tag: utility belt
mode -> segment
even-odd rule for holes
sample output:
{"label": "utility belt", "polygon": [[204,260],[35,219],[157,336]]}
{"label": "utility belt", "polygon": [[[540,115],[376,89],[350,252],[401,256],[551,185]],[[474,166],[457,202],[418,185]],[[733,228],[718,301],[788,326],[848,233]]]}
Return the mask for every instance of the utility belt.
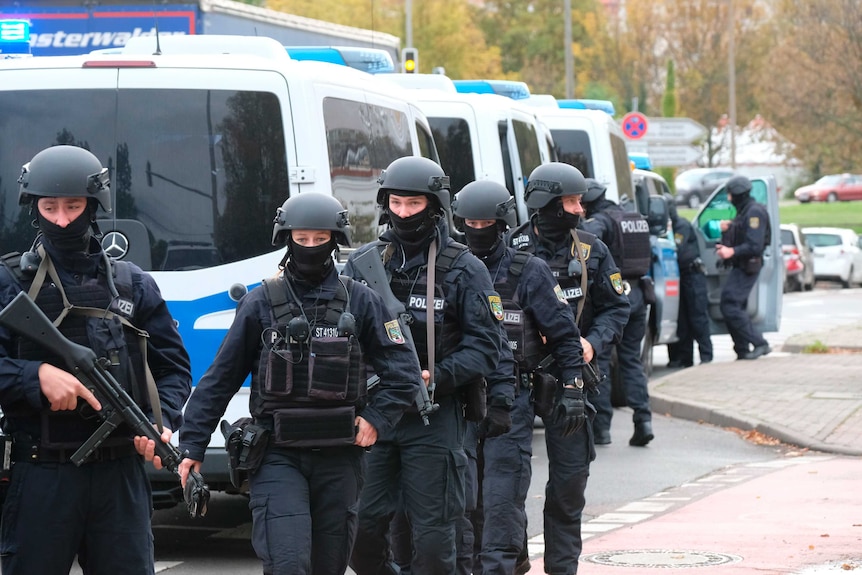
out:
{"label": "utility belt", "polygon": [[[38,441],[20,441],[16,439],[13,443],[11,453],[11,462],[45,463],[71,463],[71,457],[78,449],[64,449],[46,448],[39,445]],[[84,462],[84,464],[113,461],[138,454],[133,444],[117,446],[101,446],[96,448]]]}

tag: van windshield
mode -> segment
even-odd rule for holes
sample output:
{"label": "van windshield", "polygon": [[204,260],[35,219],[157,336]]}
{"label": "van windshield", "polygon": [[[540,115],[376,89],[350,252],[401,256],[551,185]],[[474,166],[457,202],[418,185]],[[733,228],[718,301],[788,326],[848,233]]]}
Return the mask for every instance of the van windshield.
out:
{"label": "van windshield", "polygon": [[[270,221],[289,191],[282,113],[277,97],[272,93],[224,90],[131,89],[127,90],[41,90],[0,92],[0,133],[15,136],[0,138],[0,189],[2,193],[0,239],[5,252],[28,250],[34,236],[28,212],[17,205],[18,187],[16,180],[23,164],[45,147],[62,144],[75,145],[91,150],[110,170],[113,211],[108,217],[101,211],[99,225],[106,237],[102,244],[147,270],[174,270],[203,268],[247,259],[272,251]],[[128,241],[109,244],[113,230],[122,232]]]}
{"label": "van windshield", "polygon": [[595,178],[589,135],[584,130],[556,130],[552,129],[551,131],[558,160],[578,168],[585,177]]}

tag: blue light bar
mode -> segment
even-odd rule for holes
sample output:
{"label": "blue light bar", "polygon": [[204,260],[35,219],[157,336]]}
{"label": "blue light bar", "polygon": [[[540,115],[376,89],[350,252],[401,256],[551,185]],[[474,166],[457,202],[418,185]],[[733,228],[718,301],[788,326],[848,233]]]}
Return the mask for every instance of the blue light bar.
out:
{"label": "blue light bar", "polygon": [[307,46],[286,46],[286,51],[293,60],[307,60],[327,62],[359,69],[372,74],[381,73],[395,73],[395,66],[391,55],[384,49],[353,47]]}
{"label": "blue light bar", "polygon": [[0,54],[30,54],[30,25],[29,21],[23,20],[0,20]]}
{"label": "blue light bar", "polygon": [[529,98],[531,94],[529,88],[525,82],[504,80],[454,80],[456,90],[460,93],[492,93],[518,100]]}
{"label": "blue light bar", "polygon": [[612,116],[615,116],[615,107],[613,103],[607,100],[585,99],[576,99],[574,100],[559,100],[558,105],[562,108],[589,109],[600,110],[605,112]]}

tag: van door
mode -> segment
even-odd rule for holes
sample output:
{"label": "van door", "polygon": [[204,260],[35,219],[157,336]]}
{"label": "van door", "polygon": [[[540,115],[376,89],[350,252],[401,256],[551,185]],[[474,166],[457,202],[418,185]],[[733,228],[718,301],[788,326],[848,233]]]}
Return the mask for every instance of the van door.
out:
{"label": "van door", "polygon": [[[785,271],[781,248],[777,185],[774,176],[752,179],[751,197],[768,208],[771,231],[769,242],[763,257],[763,265],[756,285],[749,296],[748,311],[754,325],[764,332],[778,331],[781,319],[784,275]],[[721,238],[720,221],[733,219],[736,215],[736,208],[728,201],[725,186],[723,185],[713,193],[694,219],[694,225],[706,269],[710,322],[712,335],[728,333],[720,308],[721,292],[730,271],[719,265],[715,249]]]}

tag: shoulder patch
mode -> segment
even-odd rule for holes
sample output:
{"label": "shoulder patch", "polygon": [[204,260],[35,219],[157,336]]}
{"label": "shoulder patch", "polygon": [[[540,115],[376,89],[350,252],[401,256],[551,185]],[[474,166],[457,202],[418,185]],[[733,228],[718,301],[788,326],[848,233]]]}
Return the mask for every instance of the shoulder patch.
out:
{"label": "shoulder patch", "polygon": [[559,284],[555,284],[554,289],[554,293],[559,301],[563,303],[568,303],[568,302]]}
{"label": "shoulder patch", "polygon": [[624,288],[622,280],[620,273],[614,273],[609,276],[609,278],[614,289],[618,294],[622,295],[624,292]]}
{"label": "shoulder patch", "polygon": [[400,325],[397,319],[383,323],[386,330],[387,336],[393,343],[400,344],[404,344],[405,340],[401,330]]}
{"label": "shoulder patch", "polygon": [[486,297],[488,302],[489,308],[493,316],[499,321],[503,321],[504,317],[503,307],[502,302],[501,296],[495,292],[486,292]]}
{"label": "shoulder patch", "polygon": [[753,216],[749,218],[749,224],[750,228],[754,229],[758,229],[760,225],[760,218],[756,216]]}

